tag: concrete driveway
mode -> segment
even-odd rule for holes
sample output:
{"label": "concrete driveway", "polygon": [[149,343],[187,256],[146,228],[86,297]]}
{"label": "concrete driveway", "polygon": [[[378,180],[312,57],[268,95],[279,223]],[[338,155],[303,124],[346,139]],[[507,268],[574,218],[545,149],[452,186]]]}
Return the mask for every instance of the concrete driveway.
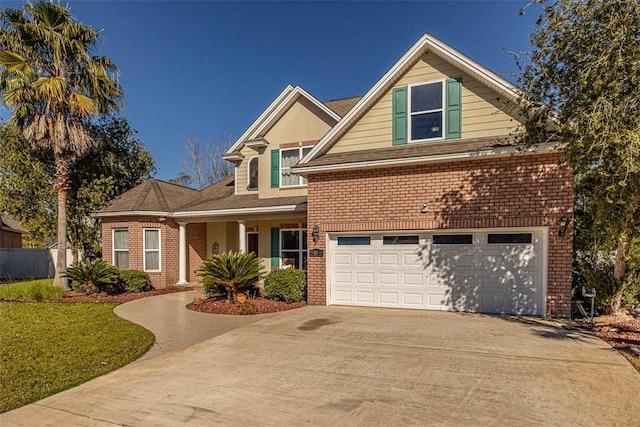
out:
{"label": "concrete driveway", "polygon": [[176,352],[169,353],[134,364],[57,395],[0,416],[0,425],[130,426],[235,425],[349,425],[372,426],[407,425],[502,425],[589,426],[640,425],[640,375],[616,352],[596,338],[563,329],[559,325],[536,319],[506,318],[479,315],[418,311],[335,307],[307,307],[277,315]]}

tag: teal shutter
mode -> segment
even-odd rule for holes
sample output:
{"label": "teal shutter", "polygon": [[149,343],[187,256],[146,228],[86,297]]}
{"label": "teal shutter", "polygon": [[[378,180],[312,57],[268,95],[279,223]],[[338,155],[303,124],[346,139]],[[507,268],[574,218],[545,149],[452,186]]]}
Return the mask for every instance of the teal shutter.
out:
{"label": "teal shutter", "polygon": [[392,145],[402,145],[407,143],[407,113],[408,107],[407,88],[405,85],[404,87],[393,88],[393,99],[392,103],[393,117],[393,134]]}
{"label": "teal shutter", "polygon": [[445,138],[450,139],[461,138],[461,106],[462,78],[456,78],[446,80],[446,107],[445,111],[446,117],[446,131]]}
{"label": "teal shutter", "polygon": [[271,268],[279,268],[280,260],[280,229],[276,227],[271,228]]}
{"label": "teal shutter", "polygon": [[271,150],[271,188],[279,188],[279,174],[280,176],[279,167],[279,158],[280,154],[278,149],[273,149],[275,150]]}

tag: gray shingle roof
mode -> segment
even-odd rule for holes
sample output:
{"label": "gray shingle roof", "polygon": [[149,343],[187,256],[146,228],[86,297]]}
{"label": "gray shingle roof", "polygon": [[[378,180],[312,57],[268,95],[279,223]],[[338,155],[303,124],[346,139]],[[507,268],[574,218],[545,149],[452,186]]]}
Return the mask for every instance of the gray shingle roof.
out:
{"label": "gray shingle roof", "polygon": [[28,230],[24,229],[16,220],[11,217],[7,215],[0,215],[0,222],[1,220],[0,226],[2,230],[20,233],[20,234],[24,234],[28,233]]}
{"label": "gray shingle roof", "polygon": [[113,200],[104,208],[100,212],[144,211],[163,212],[167,212],[172,211],[178,207],[194,200],[199,196],[200,192],[190,188],[158,180],[152,178],[147,180]]}
{"label": "gray shingle roof", "polygon": [[[325,154],[299,167],[308,167],[334,165],[374,161],[433,156],[479,151],[485,149],[513,145],[507,138],[500,140],[495,137],[487,137],[464,140],[449,140],[440,142],[418,143],[399,146],[394,146],[386,148],[329,154]],[[294,169],[298,167],[294,165]]]}
{"label": "gray shingle roof", "polygon": [[363,96],[355,96],[357,97],[352,97],[333,100],[324,102],[323,104],[329,108],[341,117],[345,115]]}

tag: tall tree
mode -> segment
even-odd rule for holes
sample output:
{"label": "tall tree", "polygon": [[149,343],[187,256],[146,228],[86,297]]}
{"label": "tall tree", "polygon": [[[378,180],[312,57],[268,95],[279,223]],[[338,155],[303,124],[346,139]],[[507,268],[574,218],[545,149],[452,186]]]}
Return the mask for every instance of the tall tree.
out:
{"label": "tall tree", "polygon": [[[155,164],[150,154],[136,137],[125,118],[114,118],[90,125],[90,130],[97,145],[84,157],[73,162],[74,173],[70,183],[67,216],[68,239],[73,249],[86,253],[100,251],[100,224],[90,214],[104,206],[107,202],[144,181],[155,172]],[[18,219],[30,231],[33,239],[43,242],[55,235],[54,218],[56,203],[56,193],[51,184],[55,181],[54,171],[55,165],[53,156],[35,149],[20,135],[10,127],[0,127],[0,209]]]}
{"label": "tall tree", "polygon": [[[533,52],[525,58],[520,83],[523,90],[523,111],[527,119],[526,127],[528,138],[539,141],[548,137],[547,123],[551,120],[557,123],[555,135],[563,146],[564,157],[574,168],[579,184],[577,188],[579,198],[588,212],[592,227],[604,230],[615,248],[614,279],[618,284],[614,294],[613,311],[618,311],[631,248],[635,237],[640,236],[640,113],[640,2],[636,0],[557,0],[553,4],[545,6],[531,37]],[[544,0],[536,0],[532,3],[544,3]]]}
{"label": "tall tree", "polygon": [[233,174],[233,165],[222,158],[222,156],[227,147],[231,145],[231,137],[217,137],[212,141],[207,141],[200,143],[196,137],[188,137],[184,145],[185,157],[179,157],[182,169],[179,176],[170,181],[182,185],[188,185],[195,184],[199,190],[204,188],[232,174]]}
{"label": "tall tree", "polygon": [[120,108],[122,95],[117,79],[117,67],[106,57],[92,55],[99,39],[99,31],[75,21],[67,7],[43,0],[25,4],[24,9],[7,8],[0,11],[3,26],[0,30],[0,92],[3,102],[13,110],[10,123],[21,129],[27,140],[35,147],[53,155],[55,167],[54,187],[57,193],[57,222],[58,250],[55,284],[66,288],[66,281],[62,276],[66,267],[66,217],[67,195],[70,184],[72,161],[88,152],[96,144],[87,126],[98,114],[107,114]]}

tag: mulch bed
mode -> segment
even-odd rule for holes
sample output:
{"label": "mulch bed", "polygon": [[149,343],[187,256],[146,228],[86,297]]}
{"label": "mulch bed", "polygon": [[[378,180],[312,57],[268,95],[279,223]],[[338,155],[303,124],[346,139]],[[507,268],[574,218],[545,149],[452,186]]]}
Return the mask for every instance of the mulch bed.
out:
{"label": "mulch bed", "polygon": [[186,291],[194,289],[193,287],[166,287],[168,288],[154,290],[145,292],[116,294],[118,295],[97,294],[89,295],[72,291],[68,291],[64,296],[61,302],[66,303],[123,303],[147,297],[166,294]]}
{"label": "mulch bed", "polygon": [[613,347],[619,349],[628,349],[635,346],[640,351],[640,319],[636,319],[632,317],[623,317],[619,318],[609,318],[599,319],[595,325],[594,329],[594,333]]}
{"label": "mulch bed", "polygon": [[[194,302],[187,305],[187,308],[196,311],[205,313],[216,314],[239,315],[239,311],[241,304],[237,303],[227,303],[223,297],[215,297],[206,299],[201,302]],[[285,311],[306,306],[306,302],[288,303],[262,298],[253,298],[247,301],[253,301],[258,307],[258,314],[262,314]]]}

